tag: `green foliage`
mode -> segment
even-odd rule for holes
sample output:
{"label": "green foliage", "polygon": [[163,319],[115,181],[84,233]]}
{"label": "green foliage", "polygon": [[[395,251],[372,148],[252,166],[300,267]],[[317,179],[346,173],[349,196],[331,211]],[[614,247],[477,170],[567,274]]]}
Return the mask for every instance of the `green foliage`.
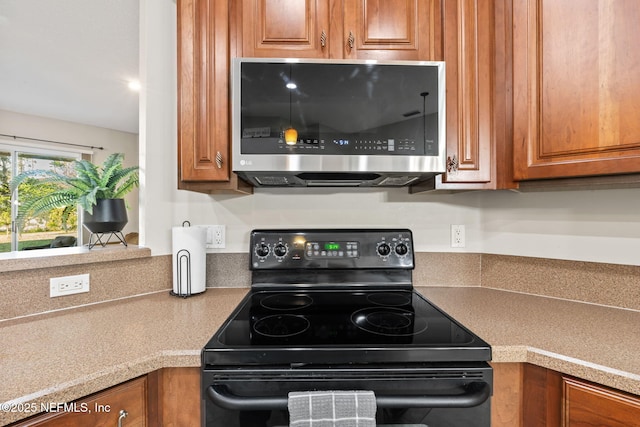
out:
{"label": "green foliage", "polygon": [[9,226],[11,223],[11,193],[9,190],[9,184],[8,180],[9,176],[9,172],[11,167],[10,160],[7,154],[0,152],[0,225],[5,226]]}
{"label": "green foliage", "polygon": [[52,170],[31,170],[23,172],[12,179],[10,185],[11,193],[21,185],[30,186],[29,191],[20,190],[20,194],[28,194],[28,197],[20,201],[17,220],[21,224],[28,215],[36,216],[40,214],[49,212],[55,209],[62,208],[59,214],[64,225],[75,210],[77,205],[92,215],[94,207],[99,199],[108,199],[121,198],[139,185],[138,166],[124,168],[122,164],[124,157],[123,153],[114,153],[107,157],[102,165],[98,166],[86,160],[80,160],[74,161],[75,176],[70,177]]}

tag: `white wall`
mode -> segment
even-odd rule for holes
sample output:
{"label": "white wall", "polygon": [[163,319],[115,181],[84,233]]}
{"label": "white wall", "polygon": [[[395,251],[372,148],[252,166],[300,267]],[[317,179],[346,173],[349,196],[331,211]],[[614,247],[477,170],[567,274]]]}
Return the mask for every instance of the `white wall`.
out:
{"label": "white wall", "polygon": [[[107,156],[113,153],[120,152],[125,154],[125,166],[136,165],[139,157],[138,146],[138,135],[120,131],[54,119],[0,110],[0,133],[10,135],[92,146],[105,148],[104,150],[94,149],[88,149],[84,151],[93,152],[93,162],[102,163]],[[128,214],[129,222],[122,232],[126,233],[139,230],[138,190],[135,190],[125,197],[129,206]],[[39,145],[39,143],[21,140],[5,139],[12,144],[18,144]],[[70,147],[63,145],[48,145],[48,147],[61,150],[79,147]]]}
{"label": "white wall", "polygon": [[640,265],[640,190],[609,190],[558,192],[554,193],[474,192],[449,195],[436,194],[408,195],[404,189],[359,191],[318,189],[302,190],[257,190],[253,196],[212,196],[177,190],[175,3],[171,0],[154,1],[142,0],[141,21],[141,78],[146,88],[141,95],[141,163],[145,175],[141,219],[142,240],[156,255],[171,253],[171,227],[188,220],[193,224],[223,224],[227,226],[227,248],[222,252],[246,252],[249,230],[259,227],[407,227],[414,231],[416,249],[423,251],[454,251],[449,244],[449,224],[466,224],[467,246],[461,251],[494,253]]}
{"label": "white wall", "polygon": [[319,227],[323,228],[378,227],[410,228],[413,232],[416,248],[421,251],[454,251],[450,246],[450,224],[465,224],[469,243],[465,250],[475,252],[480,251],[478,196],[474,194],[424,196],[418,195],[409,196],[406,189],[373,190],[319,189],[295,189],[267,190],[257,189],[253,196],[203,196],[188,194],[179,194],[180,206],[180,216],[176,217],[176,225],[187,219],[193,224],[224,224],[227,228],[227,247],[224,252],[247,252],[249,233],[253,228]]}
{"label": "white wall", "polygon": [[635,265],[640,265],[640,189],[625,189],[619,190],[566,191],[554,192],[522,193],[504,191],[483,193],[480,206],[482,235],[481,251],[486,253],[505,254]]}

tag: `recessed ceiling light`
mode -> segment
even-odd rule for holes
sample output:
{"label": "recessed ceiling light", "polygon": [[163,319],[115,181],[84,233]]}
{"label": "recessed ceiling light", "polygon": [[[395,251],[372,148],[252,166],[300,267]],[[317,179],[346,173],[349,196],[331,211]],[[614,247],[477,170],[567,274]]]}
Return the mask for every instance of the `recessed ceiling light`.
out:
{"label": "recessed ceiling light", "polygon": [[129,89],[136,92],[139,92],[141,88],[141,85],[139,81],[137,80],[130,80],[128,84]]}

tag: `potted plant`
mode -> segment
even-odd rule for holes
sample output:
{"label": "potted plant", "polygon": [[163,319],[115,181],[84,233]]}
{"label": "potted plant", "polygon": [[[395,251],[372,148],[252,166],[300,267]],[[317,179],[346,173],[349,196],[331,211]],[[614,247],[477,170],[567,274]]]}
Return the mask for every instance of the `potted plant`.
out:
{"label": "potted plant", "polygon": [[86,160],[74,160],[75,176],[67,176],[51,170],[42,170],[38,169],[26,171],[13,178],[10,184],[11,193],[27,179],[33,179],[33,185],[54,185],[58,188],[42,196],[20,200],[17,218],[19,225],[29,215],[37,215],[58,208],[63,208],[62,218],[65,223],[69,215],[78,206],[85,210],[84,225],[91,233],[121,232],[128,220],[125,202],[122,197],[131,191],[139,185],[138,166],[123,167],[124,153],[115,153],[108,156],[100,167]]}

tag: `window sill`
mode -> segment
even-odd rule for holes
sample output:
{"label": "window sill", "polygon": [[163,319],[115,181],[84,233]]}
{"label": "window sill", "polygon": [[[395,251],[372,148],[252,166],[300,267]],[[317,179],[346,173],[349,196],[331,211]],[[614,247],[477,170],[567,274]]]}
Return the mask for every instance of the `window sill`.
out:
{"label": "window sill", "polygon": [[125,246],[120,244],[116,245],[108,245],[104,247],[96,246],[89,250],[88,246],[50,249],[43,249],[32,251],[25,251],[6,253],[0,254],[0,271],[6,272],[75,265],[144,258],[152,256],[149,248],[132,245]]}

